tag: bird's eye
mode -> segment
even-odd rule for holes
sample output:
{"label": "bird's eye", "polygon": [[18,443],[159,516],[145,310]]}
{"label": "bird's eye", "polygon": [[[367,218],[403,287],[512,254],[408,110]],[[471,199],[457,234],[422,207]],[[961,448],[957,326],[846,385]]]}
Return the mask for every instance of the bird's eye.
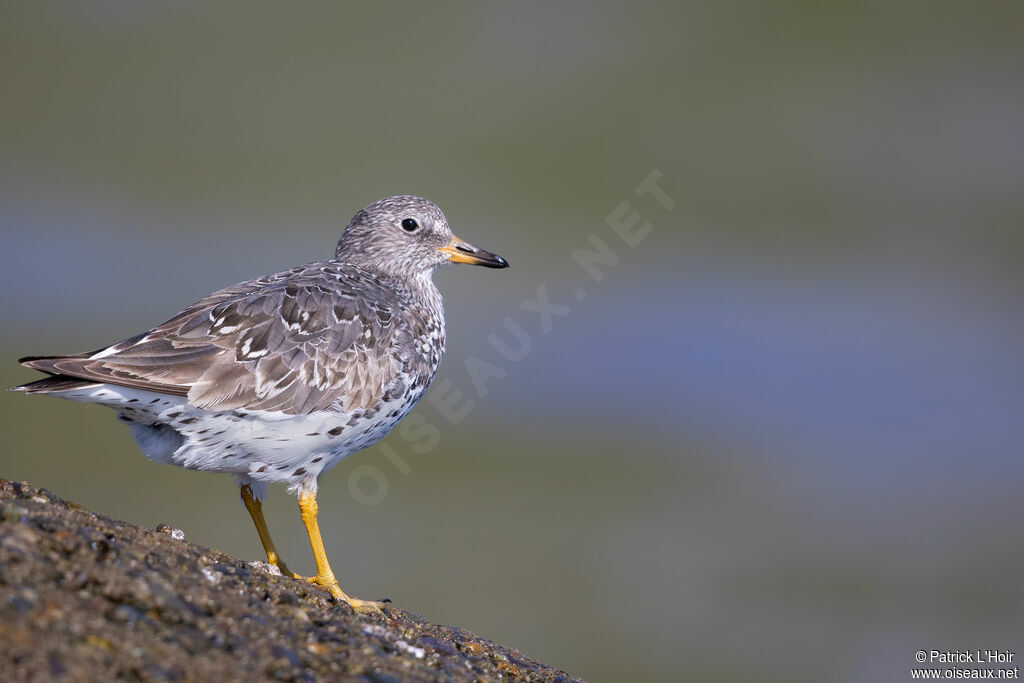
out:
{"label": "bird's eye", "polygon": [[401,226],[406,232],[412,233],[418,230],[420,226],[416,220],[412,218],[407,218],[402,221]]}

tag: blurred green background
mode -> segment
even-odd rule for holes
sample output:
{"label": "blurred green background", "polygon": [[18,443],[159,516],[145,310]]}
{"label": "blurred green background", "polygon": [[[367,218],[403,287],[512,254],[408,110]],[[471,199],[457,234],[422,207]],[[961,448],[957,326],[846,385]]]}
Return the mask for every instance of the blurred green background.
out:
{"label": "blurred green background", "polygon": [[[1022,286],[1024,282],[1024,6],[1019,3],[302,3],[123,2],[4,3],[0,9],[0,202],[4,386],[34,379],[17,356],[89,350],[144,330],[215,288],[328,256],[350,215],[375,198],[402,192],[429,196],[444,208],[457,235],[508,258],[510,271],[451,268],[437,275],[448,310],[449,350],[439,376],[475,404],[457,425],[428,399],[413,413],[441,433],[437,447],[421,454],[398,433],[321,477],[321,520],[332,561],[348,593],[384,598],[437,622],[458,624],[591,680],[819,681],[905,680],[917,649],[1020,648],[1024,633]],[[189,540],[255,560],[262,549],[230,478],[149,463],[105,408],[3,392],[0,476],[31,481],[108,515],[151,526],[163,521],[184,530]],[[274,487],[267,515],[288,563],[308,573],[313,565],[293,499]],[[654,227],[636,247],[626,246],[606,220],[624,201]],[[597,283],[570,255],[602,239],[620,258]],[[502,358],[487,337],[515,344],[507,318],[528,334],[530,350],[516,363]],[[655,170],[674,208],[634,191]],[[482,397],[467,368],[467,357],[494,364]],[[542,286],[561,314],[545,322],[529,305]]]}

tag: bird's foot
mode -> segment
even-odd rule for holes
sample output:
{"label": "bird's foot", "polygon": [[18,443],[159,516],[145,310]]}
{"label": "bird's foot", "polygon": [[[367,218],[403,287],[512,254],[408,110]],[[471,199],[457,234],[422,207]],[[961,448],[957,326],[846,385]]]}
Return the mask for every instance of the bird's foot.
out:
{"label": "bird's foot", "polygon": [[383,614],[384,607],[387,601],[376,601],[351,598],[345,599],[354,612],[365,615],[378,614]]}
{"label": "bird's foot", "polygon": [[276,552],[268,552],[268,563],[277,567],[283,576],[294,579],[304,579],[306,578],[292,571],[287,565],[282,558],[279,557]]}
{"label": "bird's foot", "polygon": [[341,588],[334,576],[329,575],[327,576],[299,577],[311,583],[327,590],[333,598],[344,601],[349,604],[356,613],[365,614],[380,614],[386,602],[391,600],[377,601],[365,600],[351,597],[346,594]]}

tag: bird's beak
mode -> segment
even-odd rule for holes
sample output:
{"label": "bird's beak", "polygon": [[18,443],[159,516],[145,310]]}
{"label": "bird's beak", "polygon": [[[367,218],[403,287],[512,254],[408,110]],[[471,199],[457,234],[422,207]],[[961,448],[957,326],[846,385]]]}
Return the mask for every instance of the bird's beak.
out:
{"label": "bird's beak", "polygon": [[447,245],[438,249],[448,255],[450,261],[454,263],[464,263],[492,268],[509,268],[508,262],[502,257],[474,246],[454,236]]}

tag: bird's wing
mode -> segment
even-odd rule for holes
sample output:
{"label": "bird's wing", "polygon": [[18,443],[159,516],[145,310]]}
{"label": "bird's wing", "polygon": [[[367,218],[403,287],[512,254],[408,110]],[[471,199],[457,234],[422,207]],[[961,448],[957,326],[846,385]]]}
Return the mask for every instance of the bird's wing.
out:
{"label": "bird's wing", "polygon": [[190,404],[209,410],[256,409],[302,414],[325,409],[340,399],[345,411],[373,406],[404,367],[395,354],[395,345],[408,336],[401,319],[382,303],[389,291],[378,283],[360,280],[358,288],[343,272],[327,278],[318,270],[312,277],[307,270],[268,276],[215,293],[150,331],[89,355],[23,359],[25,365],[54,374],[187,397]]}

